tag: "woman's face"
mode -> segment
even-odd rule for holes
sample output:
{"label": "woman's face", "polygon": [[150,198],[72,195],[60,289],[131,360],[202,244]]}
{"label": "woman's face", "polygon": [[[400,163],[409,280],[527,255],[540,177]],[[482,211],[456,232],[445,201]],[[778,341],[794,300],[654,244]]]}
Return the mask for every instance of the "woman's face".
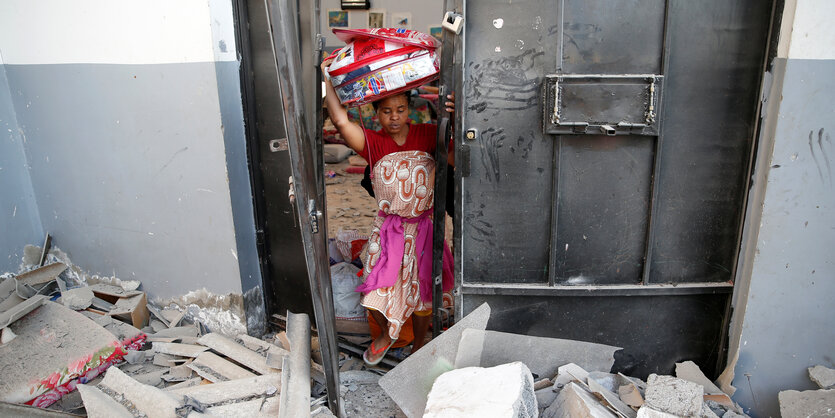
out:
{"label": "woman's face", "polygon": [[380,101],[377,110],[377,117],[385,132],[393,136],[402,132],[408,121],[409,108],[408,107],[408,99],[402,94],[386,98]]}

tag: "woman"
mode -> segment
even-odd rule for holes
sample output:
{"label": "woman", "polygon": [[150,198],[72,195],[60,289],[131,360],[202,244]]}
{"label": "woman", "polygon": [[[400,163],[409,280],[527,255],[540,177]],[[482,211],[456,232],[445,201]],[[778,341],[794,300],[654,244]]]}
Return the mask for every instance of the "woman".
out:
{"label": "woman", "polygon": [[[384,332],[373,341],[362,357],[367,364],[377,365],[398,337],[403,324],[411,315],[414,333],[413,353],[423,345],[431,321],[432,225],[431,217],[434,192],[434,153],[436,141],[436,126],[431,124],[411,124],[409,118],[409,98],[406,93],[390,96],[373,103],[382,129],[378,131],[365,130],[349,120],[346,109],[342,106],[330,81],[325,76],[326,90],[325,101],[331,120],[348,146],[367,160],[372,169],[372,184],[379,209],[368,244],[368,254],[363,272],[365,282],[356,290],[363,292],[362,305],[369,309],[374,320]],[[451,286],[451,255],[445,246],[444,268],[445,291]],[[448,96],[447,111],[454,112],[454,96]],[[320,64],[324,74],[333,59],[329,59]],[[453,158],[450,151],[450,165]]]}

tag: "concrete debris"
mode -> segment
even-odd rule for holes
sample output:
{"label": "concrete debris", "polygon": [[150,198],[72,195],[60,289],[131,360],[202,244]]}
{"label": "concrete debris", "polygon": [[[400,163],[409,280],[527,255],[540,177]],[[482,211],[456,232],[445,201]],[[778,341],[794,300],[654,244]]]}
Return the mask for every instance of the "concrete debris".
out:
{"label": "concrete debris", "polygon": [[[452,369],[456,356],[463,331],[469,329],[485,330],[490,314],[490,306],[484,303],[436,338],[408,357],[397,366],[380,379],[379,384],[409,418],[421,416],[425,409],[427,397],[436,378],[445,372]],[[409,385],[402,385],[404,381],[414,382]]]}
{"label": "concrete debris", "polygon": [[152,350],[157,353],[169,354],[171,355],[189,357],[197,357],[200,353],[209,349],[210,348],[207,346],[177,343],[172,343],[154,342],[152,345]]}
{"label": "concrete debris", "polygon": [[0,313],[0,328],[5,328],[35,309],[39,307],[47,301],[47,297],[42,295],[37,295],[23,301],[4,312]]}
{"label": "concrete debris", "polygon": [[[614,363],[614,352],[622,348],[600,344],[553,338],[539,337],[485,330],[469,329],[462,332],[461,343],[455,361],[455,368],[475,366],[488,367],[519,361],[525,363],[534,375],[542,377],[555,376],[559,364],[574,363],[588,370],[609,371]],[[472,344],[469,340],[477,340]]]}
{"label": "concrete debris", "polygon": [[380,417],[406,417],[394,401],[388,396],[378,383],[381,375],[365,370],[351,370],[340,373],[340,393],[346,416],[351,417],[373,416]]}
{"label": "concrete debris", "polygon": [[198,343],[210,348],[215,351],[261,374],[266,374],[278,372],[278,370],[269,367],[266,361],[266,357],[251,350],[229,338],[217,333],[210,333],[199,338]]}
{"label": "concrete debris", "polygon": [[669,376],[660,376],[655,374],[651,374],[648,379],[646,393],[645,406],[654,410],[687,417],[699,415],[702,410],[704,391],[703,386],[695,383]]}
{"label": "concrete debris", "polygon": [[278,417],[301,417],[310,414],[310,369],[311,365],[310,346],[311,333],[310,320],[307,314],[298,314],[287,311],[287,336],[290,348],[290,355],[283,358],[282,377],[282,391],[280,400],[281,406]]}
{"label": "concrete debris", "polygon": [[571,418],[578,417],[601,418],[617,418],[618,416],[599,403],[597,399],[577,382],[570,382],[561,389],[555,401],[546,409],[542,415],[543,418]]}
{"label": "concrete debris", "polygon": [[779,392],[778,397],[781,416],[785,418],[827,417],[835,417],[835,389],[820,389],[804,391],[788,390]]}
{"label": "concrete debris", "polygon": [[821,365],[817,365],[808,369],[808,373],[811,380],[818,385],[821,389],[829,389],[835,387],[835,369],[831,369]]}
{"label": "concrete debris", "polygon": [[437,378],[428,397],[424,418],[447,417],[447,416],[532,418],[538,416],[537,401],[533,388],[533,378],[531,372],[523,362],[515,362],[489,368],[471,367],[453,370],[445,373]]}
{"label": "concrete debris", "polygon": [[646,405],[644,405],[638,410],[637,414],[637,418],[679,418],[679,416],[672,414],[656,410]]}
{"label": "concrete debris", "polygon": [[85,309],[91,305],[94,297],[92,290],[88,287],[81,287],[67,290],[61,294],[61,302],[67,307],[74,310],[81,310]]}
{"label": "concrete debris", "polygon": [[556,377],[554,381],[554,386],[557,390],[561,388],[572,381],[579,381],[586,384],[589,374],[590,373],[581,367],[573,363],[569,363],[558,367]]}
{"label": "concrete debris", "polygon": [[603,398],[605,404],[612,409],[616,410],[619,416],[630,418],[634,418],[638,415],[632,408],[619,398],[619,396],[593,378],[590,373],[588,380],[589,391]]}
{"label": "concrete debris", "polygon": [[203,352],[192,362],[187,365],[189,368],[202,377],[214,383],[219,382],[252,377],[256,377],[254,374],[241,367],[210,352]]}

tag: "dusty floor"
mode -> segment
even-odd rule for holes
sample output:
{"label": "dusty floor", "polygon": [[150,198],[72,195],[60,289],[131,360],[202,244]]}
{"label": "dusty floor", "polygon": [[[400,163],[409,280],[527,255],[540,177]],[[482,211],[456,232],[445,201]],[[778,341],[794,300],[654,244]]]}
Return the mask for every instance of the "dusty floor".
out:
{"label": "dusty floor", "polygon": [[376,202],[360,185],[363,174],[351,174],[344,171],[350,164],[346,160],[337,164],[325,164],[325,173],[332,171],[337,175],[332,178],[326,178],[326,201],[328,216],[328,237],[335,237],[340,228],[347,230],[357,229],[362,235],[370,235],[372,222],[377,211]]}

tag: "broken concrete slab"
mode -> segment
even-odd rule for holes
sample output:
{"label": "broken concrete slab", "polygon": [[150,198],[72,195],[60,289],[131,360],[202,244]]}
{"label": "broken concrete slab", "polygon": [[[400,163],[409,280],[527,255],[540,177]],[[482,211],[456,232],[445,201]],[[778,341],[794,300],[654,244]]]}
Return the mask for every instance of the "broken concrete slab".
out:
{"label": "broken concrete slab", "polygon": [[94,297],[92,290],[85,286],[77,288],[71,289],[61,293],[61,301],[64,306],[77,311],[85,309],[91,305]]}
{"label": "broken concrete slab", "polygon": [[152,344],[152,349],[154,352],[178,356],[189,357],[195,358],[201,353],[209,349],[209,347],[205,346],[188,344],[176,343],[154,342]]}
{"label": "broken concrete slab", "polygon": [[162,376],[167,373],[168,369],[162,369],[140,374],[130,376],[139,383],[151,386],[159,386],[162,382]]}
{"label": "broken concrete slab", "polygon": [[8,327],[11,324],[21,318],[48,301],[48,297],[41,295],[36,295],[18,304],[5,312],[0,313],[0,329]]}
{"label": "broken concrete slab", "polygon": [[126,355],[124,356],[124,360],[131,364],[138,364],[146,362],[146,354],[149,354],[145,351],[128,350]]}
{"label": "broken concrete slab", "polygon": [[78,385],[77,389],[84,400],[85,404],[85,409],[88,416],[94,418],[98,417],[105,418],[135,418],[134,414],[124,405],[106,394],[94,386],[88,385]]}
{"label": "broken concrete slab", "polygon": [[35,286],[44,284],[56,279],[68,267],[64,263],[56,262],[30,271],[16,276],[17,281],[28,286]]}
{"label": "broken concrete slab", "polygon": [[281,374],[277,373],[230,381],[222,382],[206,385],[201,385],[167,391],[172,394],[182,396],[187,396],[201,403],[206,404],[234,403],[252,399],[255,396],[264,395],[270,393],[276,394],[281,391]]}
{"label": "broken concrete slab", "polygon": [[[574,363],[587,370],[609,371],[614,363],[614,352],[622,349],[618,347],[580,341],[522,335],[496,331],[466,330],[462,335],[462,346],[467,346],[466,351],[463,347],[458,350],[455,366],[474,365],[482,367],[490,367],[515,361],[520,361],[526,364],[534,375],[545,377],[555,376],[559,365],[570,363]],[[466,341],[471,338],[482,342],[481,347]]]}
{"label": "broken concrete slab", "polygon": [[0,417],[31,418],[64,418],[83,417],[82,415],[72,414],[60,411],[34,407],[32,406],[16,404],[4,402],[0,402]]}
{"label": "broken concrete slab", "polygon": [[[410,418],[422,416],[426,405],[426,399],[436,378],[444,372],[452,369],[463,331],[467,329],[485,329],[490,316],[490,308],[488,304],[484,303],[447,330],[401,362],[398,366],[393,369],[380,379],[379,384],[404,412]],[[407,381],[412,383],[408,385],[402,384]]]}
{"label": "broken concrete slab", "polygon": [[[44,301],[42,305],[8,326],[18,336],[0,348],[0,394],[0,400],[18,403],[32,402],[44,408],[60,398],[60,390],[82,375],[91,378],[90,373],[107,367],[113,362],[120,360],[123,354],[120,343],[113,335],[85,316],[54,302]],[[83,336],[80,338],[71,338],[67,336]]]}
{"label": "broken concrete slab", "polygon": [[256,417],[273,418],[279,414],[280,410],[280,404],[278,396],[263,395],[263,396],[253,400],[230,404],[221,405],[210,407],[206,409],[206,414],[213,417],[226,417],[230,418],[247,417]]}
{"label": "broken concrete slab", "polygon": [[170,367],[168,372],[162,375],[162,380],[169,382],[181,382],[187,380],[191,378],[193,373],[192,369],[185,365],[176,366]]}
{"label": "broken concrete slab", "polygon": [[[97,386],[79,385],[83,397],[85,406],[90,417],[108,417],[119,409],[116,405],[120,406],[132,416],[138,416],[142,414],[151,417],[177,417],[176,411],[180,404],[178,398],[170,393],[138,382],[125,374],[117,368],[113,367],[108,370],[103,380]],[[99,395],[103,394],[106,398]]]}
{"label": "broken concrete slab", "polygon": [[287,311],[287,336],[290,347],[290,355],[284,358],[282,369],[282,389],[280,397],[281,408],[279,412],[279,418],[290,418],[310,415],[310,370],[311,366],[310,345],[311,330],[310,325],[310,320],[307,314],[300,314]]}
{"label": "broken concrete slab", "polygon": [[544,388],[549,388],[553,386],[553,382],[548,378],[544,378],[546,379],[541,379],[535,382],[534,385],[534,390],[537,391]]}
{"label": "broken concrete slab", "polygon": [[781,391],[778,395],[780,410],[782,418],[832,417],[835,417],[835,389],[821,389],[817,390],[799,391],[793,390]]}
{"label": "broken concrete slab", "polygon": [[729,395],[724,392],[716,385],[707,378],[701,370],[698,365],[691,361],[688,361],[680,363],[676,363],[676,377],[704,386],[704,399],[718,402],[730,408],[735,408],[735,404],[731,399]]}
{"label": "broken concrete slab", "polygon": [[209,333],[199,338],[198,343],[204,345],[221,354],[261,374],[267,374],[279,371],[269,367],[266,362],[266,357],[248,349],[229,338],[217,333]]}
{"label": "broken concrete slab", "polygon": [[202,377],[212,382],[220,382],[251,377],[255,377],[256,375],[240,367],[235,364],[216,355],[210,352],[203,352],[192,362],[186,365],[192,370]]}
{"label": "broken concrete slab", "polygon": [[821,365],[817,365],[808,369],[809,378],[821,388],[824,389],[834,388],[832,387],[835,386],[835,370],[826,367]]}
{"label": "broken concrete slab", "polygon": [[575,382],[568,382],[560,391],[555,401],[546,409],[542,415],[543,418],[572,418],[576,417],[593,418],[618,418],[618,416],[602,405],[598,401],[592,394],[587,391],[579,384]]}
{"label": "broken concrete slab", "polygon": [[621,400],[628,405],[633,408],[640,408],[644,403],[643,397],[637,387],[633,382],[629,384],[619,386],[618,391],[618,395]]}
{"label": "broken concrete slab", "polygon": [[272,346],[267,352],[267,366],[277,369],[281,369],[283,366],[283,362],[285,357],[289,356],[289,351],[283,349],[277,346]]}
{"label": "broken concrete slab", "polygon": [[637,414],[634,410],[619,398],[617,394],[605,387],[589,374],[588,382],[589,390],[593,393],[598,395],[603,398],[606,403],[612,408],[616,410],[621,416],[629,418],[636,418]]}
{"label": "broken concrete slab", "polygon": [[537,404],[541,415],[545,409],[553,403],[557,396],[559,392],[552,387],[549,387],[534,391],[537,399]]}
{"label": "broken concrete slab", "polygon": [[556,377],[554,380],[554,387],[558,389],[561,388],[570,382],[576,380],[586,384],[589,374],[585,369],[573,363],[569,363],[558,367]]}
{"label": "broken concrete slab", "polygon": [[428,396],[424,418],[431,418],[453,416],[465,411],[468,416],[481,417],[491,416],[498,417],[532,418],[538,416],[537,400],[533,388],[533,378],[531,372],[525,364],[520,361],[488,368],[470,367],[448,371],[437,378]]}
{"label": "broken concrete slab", "polygon": [[200,385],[203,381],[203,377],[197,376],[164,388],[163,390],[168,391],[172,391],[178,389],[186,388],[195,386]]}
{"label": "broken concrete slab", "polygon": [[645,395],[645,405],[657,411],[665,412],[676,415],[687,416],[691,416],[698,415],[702,409],[704,390],[702,385],[670,376],[651,374],[648,379],[647,384],[648,384]]}
{"label": "broken concrete slab", "polygon": [[174,361],[177,357],[168,354],[162,353],[156,353],[153,357],[153,364],[164,367],[172,367],[178,365]]}

